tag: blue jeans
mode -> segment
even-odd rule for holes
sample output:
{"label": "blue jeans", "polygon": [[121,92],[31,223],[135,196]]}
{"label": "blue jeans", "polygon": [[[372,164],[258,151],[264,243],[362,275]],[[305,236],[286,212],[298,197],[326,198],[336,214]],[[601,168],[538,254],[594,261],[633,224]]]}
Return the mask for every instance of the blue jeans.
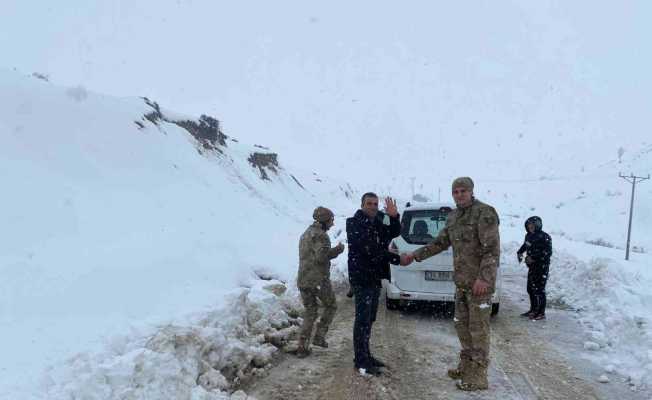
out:
{"label": "blue jeans", "polygon": [[367,287],[353,286],[355,306],[355,317],[353,329],[354,363],[356,368],[369,368],[371,365],[371,356],[369,344],[373,322],[375,322],[379,303],[379,297],[381,289],[376,287]]}

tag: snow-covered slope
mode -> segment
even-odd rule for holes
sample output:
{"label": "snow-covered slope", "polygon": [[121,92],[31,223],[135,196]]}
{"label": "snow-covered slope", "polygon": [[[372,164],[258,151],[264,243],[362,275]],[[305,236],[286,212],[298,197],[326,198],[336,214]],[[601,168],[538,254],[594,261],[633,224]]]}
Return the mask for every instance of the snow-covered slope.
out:
{"label": "snow-covered slope", "polygon": [[90,92],[81,87],[63,88],[6,70],[0,70],[0,168],[4,190],[0,205],[0,304],[0,329],[3,339],[0,344],[0,398],[26,398],[21,389],[38,386],[41,369],[79,351],[104,348],[101,338],[124,334],[128,327],[167,322],[210,304],[221,305],[224,294],[255,279],[254,271],[262,271],[283,280],[291,280],[296,272],[298,236],[311,220],[312,208],[319,203],[331,207],[341,214],[349,213],[357,193],[348,184],[317,176],[313,171],[293,174],[283,168],[275,154],[260,145],[246,145],[222,133],[216,120],[206,117],[196,119],[163,110],[155,102],[140,98],[114,98]]}
{"label": "snow-covered slope", "polygon": [[[646,175],[652,169],[652,145],[643,142],[637,151],[623,157],[621,163],[614,159],[598,163],[574,174],[542,176],[533,180],[489,180],[479,182],[478,195],[492,200],[504,213],[503,218],[506,223],[521,226],[525,218],[531,215],[541,215],[552,233],[574,240],[594,243],[608,247],[624,249],[626,242],[631,193],[631,184],[619,177],[619,173],[628,174]],[[648,180],[637,184],[634,207],[634,215],[632,227],[632,249],[639,252],[649,252],[652,248],[652,183]]]}
{"label": "snow-covered slope", "polygon": [[[110,3],[69,0],[61,7],[43,7],[39,0],[22,0],[4,8],[0,46],[4,49],[5,65],[49,75],[52,81],[72,86],[82,84],[113,95],[146,94],[177,110],[215,113],[223,117],[230,130],[254,142],[274,132],[273,146],[292,164],[328,165],[339,176],[346,174],[366,185],[368,176],[376,183],[409,189],[409,177],[415,176],[432,194],[437,178],[463,174],[485,179],[538,179],[541,175],[574,176],[595,161],[614,157],[620,147],[633,154],[650,131],[652,50],[651,3],[645,0],[629,0],[626,6],[614,2],[573,1],[443,3],[421,0],[406,8],[394,2],[334,0],[328,3],[223,2],[163,0],[120,1]],[[352,159],[364,175],[350,171]]]}

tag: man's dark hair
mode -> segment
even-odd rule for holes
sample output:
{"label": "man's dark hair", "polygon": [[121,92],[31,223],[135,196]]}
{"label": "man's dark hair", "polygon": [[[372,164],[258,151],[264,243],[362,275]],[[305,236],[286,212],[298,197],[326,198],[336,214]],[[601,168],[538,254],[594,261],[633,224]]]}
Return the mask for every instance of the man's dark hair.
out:
{"label": "man's dark hair", "polygon": [[368,198],[378,198],[378,197],[375,193],[371,192],[364,193],[361,199],[361,205],[364,205],[365,200]]}

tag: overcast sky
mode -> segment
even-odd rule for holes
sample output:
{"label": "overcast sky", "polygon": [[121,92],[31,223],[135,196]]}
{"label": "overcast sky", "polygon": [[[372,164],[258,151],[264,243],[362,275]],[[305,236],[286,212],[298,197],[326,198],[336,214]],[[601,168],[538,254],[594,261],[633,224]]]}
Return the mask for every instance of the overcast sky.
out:
{"label": "overcast sky", "polygon": [[[502,2],[418,2],[340,1],[321,2],[185,1],[158,0],[94,2],[75,0],[55,2],[2,0],[0,23],[1,67],[48,74],[54,84],[82,85],[91,90],[119,96],[149,96],[168,108],[191,114],[209,113],[222,121],[226,134],[272,147],[287,165],[352,179],[403,184],[413,175],[420,182],[448,181],[451,176],[471,174],[479,179],[504,178],[518,179],[575,172],[608,157],[615,158],[619,145],[632,153],[651,132],[652,88],[651,2],[538,1]],[[500,168],[517,156],[524,167],[517,171]]]}

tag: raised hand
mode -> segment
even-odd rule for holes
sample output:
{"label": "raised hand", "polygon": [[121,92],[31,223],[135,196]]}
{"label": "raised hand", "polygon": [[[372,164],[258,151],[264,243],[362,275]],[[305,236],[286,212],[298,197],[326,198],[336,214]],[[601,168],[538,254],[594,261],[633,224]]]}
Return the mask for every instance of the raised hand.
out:
{"label": "raised hand", "polygon": [[396,201],[390,197],[387,197],[383,200],[385,200],[385,210],[387,214],[391,217],[397,217],[398,215],[398,209],[396,203]]}

